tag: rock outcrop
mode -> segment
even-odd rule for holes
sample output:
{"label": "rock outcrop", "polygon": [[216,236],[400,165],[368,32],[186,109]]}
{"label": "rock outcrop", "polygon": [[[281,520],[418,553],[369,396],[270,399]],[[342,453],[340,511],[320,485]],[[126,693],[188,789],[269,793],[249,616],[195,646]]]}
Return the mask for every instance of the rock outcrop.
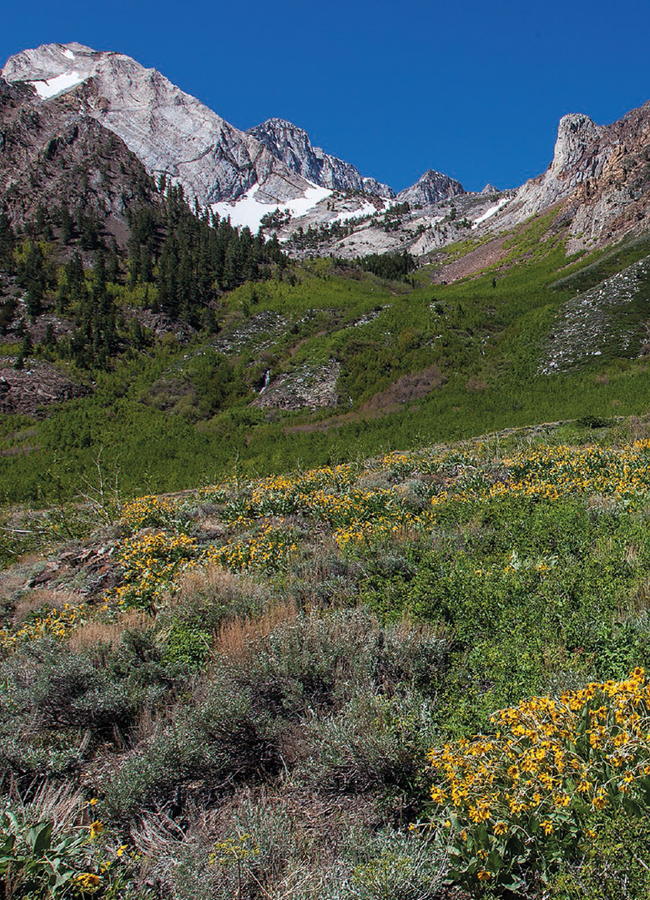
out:
{"label": "rock outcrop", "polygon": [[433,170],[427,170],[414,185],[398,193],[397,198],[398,202],[408,202],[411,207],[428,207],[455,196],[466,193],[461,183],[443,174]]}
{"label": "rock outcrop", "polygon": [[329,154],[320,148],[313,146],[306,131],[283,119],[273,118],[247,132],[258,140],[290,169],[317,185],[337,191],[357,191],[386,198],[393,198],[396,194],[388,185],[382,184],[372,178],[362,176],[353,165]]}
{"label": "rock outcrop", "polygon": [[570,220],[568,249],[572,251],[598,245],[647,228],[647,219],[650,214],[650,102],[609,126],[596,126],[588,116],[580,114],[567,115],[560,120],[552,163],[544,174],[524,184],[504,211],[493,217],[485,226],[491,230],[506,230],[558,204],[562,205],[565,219]]}
{"label": "rock outcrop", "polygon": [[16,224],[34,218],[39,208],[51,209],[65,202],[69,208],[78,207],[95,212],[98,220],[118,233],[125,228],[125,216],[130,205],[137,202],[155,202],[157,196],[154,184],[137,158],[117,136],[92,119],[79,114],[75,104],[69,104],[65,96],[44,104],[36,101],[34,87],[22,84],[9,84],[0,77],[0,194],[3,206]]}

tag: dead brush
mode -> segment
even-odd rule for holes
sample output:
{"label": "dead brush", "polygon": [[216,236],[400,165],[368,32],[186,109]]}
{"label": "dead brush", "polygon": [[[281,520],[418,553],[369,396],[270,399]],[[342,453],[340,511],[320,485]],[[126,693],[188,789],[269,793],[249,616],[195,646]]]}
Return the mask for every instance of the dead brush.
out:
{"label": "dead brush", "polygon": [[279,625],[295,622],[297,615],[296,605],[293,601],[272,605],[262,616],[258,617],[233,618],[223,624],[215,638],[214,649],[215,654],[231,661],[242,661],[254,654],[256,645],[260,640],[268,637]]}
{"label": "dead brush", "polygon": [[16,785],[10,785],[8,795],[13,807],[19,807],[25,820],[35,823],[51,821],[56,829],[65,829],[81,824],[84,820],[87,803],[82,792],[66,784],[59,784],[46,782],[37,788],[31,797],[32,791],[31,786],[27,790],[19,791]]}
{"label": "dead brush", "polygon": [[181,577],[173,594],[168,596],[159,613],[160,623],[196,624],[205,629],[217,631],[224,620],[236,616],[252,616],[260,614],[271,603],[271,595],[267,587],[245,574],[231,572],[215,564],[210,563],[202,566],[192,566]]}
{"label": "dead brush", "polygon": [[74,591],[59,591],[52,589],[33,589],[23,595],[16,601],[12,619],[13,625],[20,625],[34,613],[44,608],[60,611],[67,607],[78,607],[84,603],[84,596]]}
{"label": "dead brush", "polygon": [[107,623],[95,621],[89,621],[78,626],[69,638],[68,643],[70,650],[77,653],[102,645],[108,646],[113,650],[119,646],[126,631],[130,630],[147,631],[153,627],[153,620],[144,611],[136,610],[128,610],[114,623]]}
{"label": "dead brush", "polygon": [[358,579],[361,568],[359,563],[351,563],[343,558],[336,542],[331,536],[323,536],[318,542],[310,543],[303,546],[300,558],[291,565],[291,581],[289,588],[300,608],[306,611],[323,608],[335,608],[348,605],[350,599],[356,592]]}

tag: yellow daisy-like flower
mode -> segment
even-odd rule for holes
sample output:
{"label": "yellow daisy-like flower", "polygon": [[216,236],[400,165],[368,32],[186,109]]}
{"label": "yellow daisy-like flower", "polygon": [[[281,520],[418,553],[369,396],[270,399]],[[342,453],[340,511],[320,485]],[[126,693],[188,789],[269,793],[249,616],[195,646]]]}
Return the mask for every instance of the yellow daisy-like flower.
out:
{"label": "yellow daisy-like flower", "polygon": [[607,803],[607,799],[604,794],[600,793],[592,800],[592,805],[595,809],[600,810],[604,809]]}
{"label": "yellow daisy-like flower", "polygon": [[90,835],[91,839],[95,839],[104,829],[104,827],[102,823],[98,821],[94,821],[90,827]]}

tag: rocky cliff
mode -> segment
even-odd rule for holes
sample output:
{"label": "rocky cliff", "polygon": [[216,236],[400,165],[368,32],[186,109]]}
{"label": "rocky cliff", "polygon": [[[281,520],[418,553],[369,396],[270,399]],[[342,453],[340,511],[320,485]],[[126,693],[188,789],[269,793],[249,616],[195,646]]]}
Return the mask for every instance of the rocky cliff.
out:
{"label": "rocky cliff", "polygon": [[305,194],[311,185],[302,177],[288,168],[261,143],[252,136],[238,130],[197,100],[184,92],[155,70],[145,68],[129,57],[116,52],[98,52],[73,42],[67,45],[53,44],[22,52],[10,58],[1,73],[8,83],[32,84],[45,107],[55,97],[65,95],[80,114],[92,119],[119,136],[153,176],[165,174],[183,185],[188,195],[196,197],[201,205],[238,198],[255,185],[263,185],[266,202],[279,203]]}
{"label": "rocky cliff", "polygon": [[[146,68],[120,52],[99,52],[78,43],[46,45],[11,56],[1,73],[7,83],[29,85],[35,92],[36,103],[45,108],[65,97],[70,109],[117,135],[137,157],[152,177],[164,175],[181,184],[190,198],[195,197],[202,206],[212,206],[223,215],[232,215],[234,224],[250,224],[254,231],[265,213],[279,207],[286,213],[302,215],[329,197],[328,192],[342,193],[357,192],[387,200],[396,196],[390,187],[370,177],[362,176],[354,166],[312,145],[306,131],[281,119],[271,119],[246,133],[237,129],[197,100],[178,88],[156,70]],[[416,205],[427,205],[462,191],[460,184],[431,170],[411,190]],[[340,214],[340,209],[331,208],[334,219]],[[403,200],[412,196],[406,191]]]}
{"label": "rocky cliff", "polygon": [[9,84],[0,78],[0,197],[12,220],[17,223],[32,219],[40,208],[51,209],[65,202],[68,206],[94,210],[99,220],[118,233],[123,230],[126,213],[132,202],[154,202],[156,195],[155,186],[139,160],[116,135],[94,120],[79,114],[75,104],[62,97],[45,104],[37,102],[34,89],[27,85]]}
{"label": "rocky cliff", "polygon": [[492,217],[486,227],[492,230],[505,230],[558,204],[562,204],[567,220],[571,219],[569,230],[569,250],[575,250],[597,245],[646,228],[650,207],[650,102],[642,107],[629,113],[620,120],[608,126],[598,126],[585,114],[566,115],[560,120],[552,163],[544,174],[524,184],[504,211]]}
{"label": "rocky cliff", "polygon": [[433,170],[427,170],[414,185],[400,192],[397,196],[398,202],[408,202],[411,207],[428,207],[455,196],[466,193],[463,186],[457,181],[443,174]]}
{"label": "rocky cliff", "polygon": [[283,119],[273,118],[247,132],[258,140],[289,168],[315,184],[336,191],[357,191],[386,198],[393,198],[395,193],[388,185],[382,184],[370,177],[363,177],[353,165],[329,154],[320,148],[313,146],[307,133],[302,129]]}

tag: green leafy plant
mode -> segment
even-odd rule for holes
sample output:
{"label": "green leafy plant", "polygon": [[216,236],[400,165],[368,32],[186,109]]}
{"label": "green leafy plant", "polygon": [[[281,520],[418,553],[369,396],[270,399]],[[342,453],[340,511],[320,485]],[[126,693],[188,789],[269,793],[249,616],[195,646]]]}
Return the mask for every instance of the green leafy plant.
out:
{"label": "green leafy plant", "polygon": [[10,811],[5,811],[0,819],[0,874],[3,880],[5,897],[9,900],[25,897],[29,895],[40,896],[60,897],[69,892],[79,872],[74,863],[82,851],[85,836],[80,834],[63,836],[55,835],[52,822],[42,822],[28,828]]}

